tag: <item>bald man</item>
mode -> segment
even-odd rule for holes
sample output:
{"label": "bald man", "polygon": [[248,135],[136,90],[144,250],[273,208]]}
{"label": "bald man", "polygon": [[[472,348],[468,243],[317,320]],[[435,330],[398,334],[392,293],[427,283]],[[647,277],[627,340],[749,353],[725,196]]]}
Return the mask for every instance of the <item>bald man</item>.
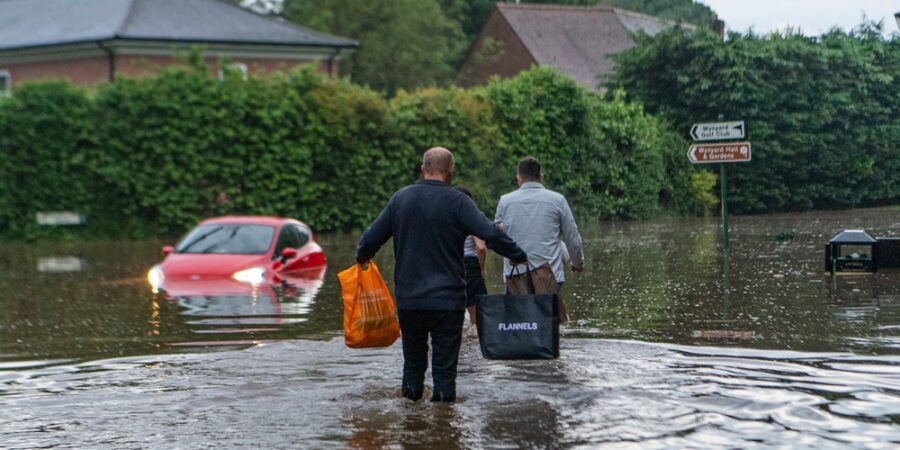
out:
{"label": "bald man", "polygon": [[463,249],[466,237],[471,234],[485,241],[488,248],[511,260],[524,262],[528,256],[506,234],[489,221],[468,196],[450,186],[455,168],[453,154],[446,149],[438,147],[425,151],[422,162],[422,179],[396,192],[381,213],[364,233],[357,248],[357,262],[364,264],[371,260],[382,245],[392,237],[396,262],[394,279],[404,358],[402,388],[403,396],[415,401],[423,396],[425,374],[428,364],[428,339],[430,334],[432,345],[433,401],[455,401],[457,367],[466,300],[466,287]]}

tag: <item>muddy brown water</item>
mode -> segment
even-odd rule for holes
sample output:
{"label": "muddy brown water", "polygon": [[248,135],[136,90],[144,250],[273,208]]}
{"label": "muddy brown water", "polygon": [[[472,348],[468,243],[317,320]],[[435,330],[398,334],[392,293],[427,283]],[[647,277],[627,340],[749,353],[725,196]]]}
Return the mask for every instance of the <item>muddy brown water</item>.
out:
{"label": "muddy brown water", "polygon": [[[160,258],[159,247],[172,242],[99,242],[0,246],[0,448],[817,448],[896,448],[900,442],[900,270],[885,270],[873,275],[830,277],[824,273],[823,244],[841,229],[862,228],[875,236],[900,236],[900,210],[884,209],[738,217],[732,218],[732,251],[724,268],[717,219],[693,219],[624,223],[582,224],[589,270],[568,277],[565,290],[572,321],[564,327],[561,356],[557,361],[507,362],[482,359],[474,330],[467,329],[461,353],[458,403],[450,405],[408,402],[397,397],[402,359],[398,343],[388,349],[354,350],[344,347],[341,335],[342,310],[336,273],[351,264],[357,235],[323,235],[319,239],[330,259],[325,278],[237,295],[191,295],[171,297],[152,293],[143,275]],[[489,258],[488,290],[501,291],[500,260]],[[389,245],[376,260],[389,280],[392,263]]]}

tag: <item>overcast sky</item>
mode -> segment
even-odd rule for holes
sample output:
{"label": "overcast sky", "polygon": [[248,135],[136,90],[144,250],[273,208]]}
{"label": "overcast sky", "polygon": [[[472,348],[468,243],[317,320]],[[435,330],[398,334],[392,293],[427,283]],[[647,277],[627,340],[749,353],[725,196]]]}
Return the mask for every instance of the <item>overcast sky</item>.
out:
{"label": "overcast sky", "polygon": [[871,20],[884,20],[885,35],[898,31],[898,26],[893,14],[900,11],[900,0],[698,0],[713,9],[726,24],[726,28],[731,31],[745,32],[752,27],[755,32],[762,34],[783,29],[788,25],[801,28],[805,35],[819,35],[835,26],[848,31],[860,23],[864,14]]}

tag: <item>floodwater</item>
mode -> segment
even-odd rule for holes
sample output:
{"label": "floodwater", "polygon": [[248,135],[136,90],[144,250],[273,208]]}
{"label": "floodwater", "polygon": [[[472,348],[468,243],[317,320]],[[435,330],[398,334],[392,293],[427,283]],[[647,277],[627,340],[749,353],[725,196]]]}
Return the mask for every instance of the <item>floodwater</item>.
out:
{"label": "floodwater", "polygon": [[[846,228],[863,228],[874,236],[900,236],[900,210],[881,210],[732,217],[731,252],[726,262],[722,259],[718,219],[582,224],[589,271],[568,277],[564,291],[572,321],[564,326],[560,359],[553,361],[488,361],[481,358],[474,329],[467,329],[461,353],[458,402],[451,405],[403,401],[398,392],[402,360],[399,342],[387,349],[354,350],[344,347],[341,332],[342,309],[336,273],[351,264],[356,235],[324,235],[319,238],[330,260],[322,279],[294,280],[293,284],[218,295],[153,295],[143,276],[161,258],[159,247],[172,242],[66,243],[0,246],[0,448],[814,448],[896,448],[900,442],[900,270],[885,270],[873,275],[831,277],[824,273],[823,245],[833,235]],[[499,259],[491,258],[488,267],[490,292],[500,291]],[[376,260],[389,280],[392,267],[389,245]]]}

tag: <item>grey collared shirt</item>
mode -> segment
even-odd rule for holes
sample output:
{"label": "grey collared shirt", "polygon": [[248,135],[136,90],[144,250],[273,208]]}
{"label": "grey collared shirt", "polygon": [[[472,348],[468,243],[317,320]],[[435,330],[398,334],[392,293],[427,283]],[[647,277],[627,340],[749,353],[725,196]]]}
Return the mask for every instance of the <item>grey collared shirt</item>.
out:
{"label": "grey collared shirt", "polygon": [[[565,281],[563,254],[563,242],[567,248],[571,264],[576,267],[582,267],[584,263],[582,241],[569,204],[563,195],[545,188],[540,182],[525,182],[517,190],[502,196],[496,209],[495,223],[502,223],[507,234],[526,252],[530,263],[537,267],[549,261],[558,282]],[[512,269],[508,259],[504,259],[504,275],[508,277]]]}

